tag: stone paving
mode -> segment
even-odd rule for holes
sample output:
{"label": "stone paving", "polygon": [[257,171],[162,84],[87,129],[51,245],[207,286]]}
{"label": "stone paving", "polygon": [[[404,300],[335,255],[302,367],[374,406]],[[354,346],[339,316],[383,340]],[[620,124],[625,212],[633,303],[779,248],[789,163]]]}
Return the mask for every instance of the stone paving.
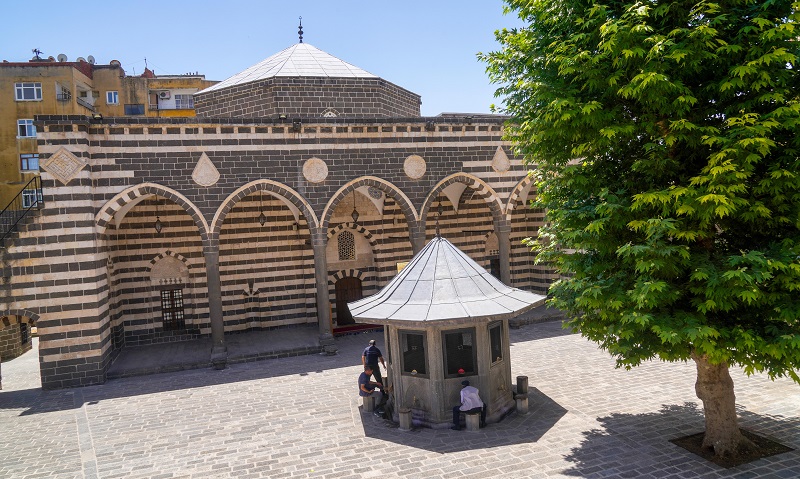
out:
{"label": "stone paving", "polygon": [[558,321],[525,325],[511,332],[512,374],[529,376],[530,412],[526,415],[515,414],[478,432],[420,429],[404,433],[393,424],[361,411],[355,393],[361,351],[372,334],[337,338],[340,353],[335,356],[312,355],[231,365],[227,370],[203,369],[109,380],[106,384],[70,390],[42,391],[38,386],[36,350],[2,365],[4,391],[0,391],[0,478],[279,478],[288,477],[333,478],[455,477],[478,478],[530,477],[737,478],[800,478],[800,387],[788,380],[771,381],[760,375],[750,377],[733,370],[742,426],[788,445],[796,450],[727,470],[699,458],[670,443],[671,439],[703,430],[702,408],[693,393],[694,365],[651,362],[630,371],[616,370],[612,359],[592,343],[562,330]]}

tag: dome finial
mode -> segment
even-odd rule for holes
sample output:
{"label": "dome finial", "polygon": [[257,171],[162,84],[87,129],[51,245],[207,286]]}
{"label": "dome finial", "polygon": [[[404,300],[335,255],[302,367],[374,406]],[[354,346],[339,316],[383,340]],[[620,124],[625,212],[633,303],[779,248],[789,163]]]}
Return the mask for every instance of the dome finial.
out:
{"label": "dome finial", "polygon": [[303,35],[302,20],[302,16],[300,16],[299,19],[300,20],[298,33],[299,35],[299,43],[303,43]]}

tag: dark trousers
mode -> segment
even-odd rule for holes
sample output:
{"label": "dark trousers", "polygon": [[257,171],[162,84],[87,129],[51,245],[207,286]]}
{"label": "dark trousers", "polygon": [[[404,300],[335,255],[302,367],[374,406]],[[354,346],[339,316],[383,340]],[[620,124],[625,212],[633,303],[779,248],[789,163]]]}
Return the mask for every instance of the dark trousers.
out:
{"label": "dark trousers", "polygon": [[377,365],[370,365],[373,369],[373,378],[374,376],[376,382],[383,384],[383,382],[381,374],[379,365],[375,364]]}
{"label": "dark trousers", "polygon": [[481,416],[480,424],[483,425],[486,421],[486,408],[485,403],[483,407],[474,408],[466,411],[461,411],[460,408],[462,406],[455,406],[453,409],[453,424],[456,426],[460,426],[460,413],[475,413],[480,412]]}

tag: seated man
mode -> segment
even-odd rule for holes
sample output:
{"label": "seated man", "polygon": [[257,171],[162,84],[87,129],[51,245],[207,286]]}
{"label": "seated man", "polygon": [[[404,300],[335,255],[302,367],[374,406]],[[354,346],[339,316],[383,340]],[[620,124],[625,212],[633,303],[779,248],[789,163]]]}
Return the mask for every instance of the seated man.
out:
{"label": "seated man", "polygon": [[460,413],[475,413],[480,412],[481,416],[480,421],[480,427],[484,427],[486,423],[486,406],[480,398],[478,389],[471,386],[468,380],[462,381],[462,389],[460,393],[461,405],[453,407],[453,425],[450,429],[461,430],[460,421]]}
{"label": "seated man", "polygon": [[369,380],[373,372],[372,366],[368,365],[364,365],[364,371],[360,375],[358,380],[359,386],[359,395],[363,397],[371,396],[375,398],[375,403],[376,405],[380,404],[382,397],[382,392],[379,390],[384,387],[381,383]]}

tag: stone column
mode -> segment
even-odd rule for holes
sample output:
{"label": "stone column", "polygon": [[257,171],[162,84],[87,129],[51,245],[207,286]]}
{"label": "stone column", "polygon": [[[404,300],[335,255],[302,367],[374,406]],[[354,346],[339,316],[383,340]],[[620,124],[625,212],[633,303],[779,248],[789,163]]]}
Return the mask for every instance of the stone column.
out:
{"label": "stone column", "polygon": [[217,242],[212,242],[204,247],[204,254],[206,266],[209,310],[209,317],[211,325],[212,341],[211,361],[216,369],[225,369],[227,360],[227,351],[224,339],[224,328],[221,293],[221,286],[219,264],[219,251]]}
{"label": "stone column", "polygon": [[409,224],[410,241],[411,242],[413,255],[415,255],[421,251],[424,247],[426,238],[424,222],[420,221],[410,225]]}
{"label": "stone column", "polygon": [[312,246],[314,257],[317,309],[320,347],[322,347],[323,353],[331,355],[336,353],[337,349],[332,333],[331,326],[331,318],[330,303],[328,285],[328,277],[326,251],[327,235],[323,233],[312,234]]}
{"label": "stone column", "polygon": [[498,239],[498,244],[501,281],[505,284],[511,286],[510,269],[510,250],[511,252],[510,237],[511,227],[507,223],[496,227],[496,235]]}

